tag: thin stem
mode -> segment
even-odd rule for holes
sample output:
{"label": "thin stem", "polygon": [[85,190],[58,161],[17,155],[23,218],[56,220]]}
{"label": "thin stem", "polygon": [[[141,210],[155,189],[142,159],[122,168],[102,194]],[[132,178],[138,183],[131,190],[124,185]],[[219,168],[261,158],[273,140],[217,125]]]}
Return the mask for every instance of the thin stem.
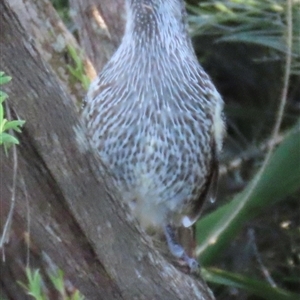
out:
{"label": "thin stem", "polygon": [[[8,240],[8,233],[11,225],[15,204],[16,184],[18,165],[18,158],[17,154],[16,145],[14,144],[12,145],[13,157],[13,174],[12,187],[12,191],[10,207],[9,211],[3,230],[2,235],[0,239],[0,250],[2,247],[2,260],[5,261],[4,242],[5,244]],[[6,103],[6,109],[7,115],[9,120],[11,120],[11,116],[9,107]],[[11,131],[10,134],[14,134]]]}
{"label": "thin stem", "polygon": [[[292,51],[292,0],[287,0],[287,41],[286,39],[287,47],[287,51],[285,65],[284,79],[282,92],[280,100],[280,103],[278,108],[276,121],[271,135],[272,136],[271,140],[275,140],[278,138],[279,134],[280,127],[283,119],[284,111],[286,104],[287,100],[287,96],[291,71]],[[268,164],[274,150],[275,144],[271,144],[261,168],[258,172],[257,176],[255,177],[250,189],[246,196],[247,200],[251,196]]]}
{"label": "thin stem", "polygon": [[[287,52],[286,57],[284,79],[282,92],[278,109],[276,121],[273,128],[271,136],[271,140],[275,140],[279,137],[279,132],[283,117],[284,111],[285,106],[287,101],[287,96],[289,84],[289,80],[291,71],[292,51],[292,0],[288,0],[287,3]],[[228,218],[221,228],[220,228],[211,236],[207,240],[203,242],[201,246],[197,248],[196,254],[200,255],[207,245],[217,240],[221,234],[225,231],[231,223],[234,218],[238,215],[245,205],[255,190],[269,162],[276,144],[271,144],[263,163],[261,167],[256,175],[250,184],[248,190],[237,206],[234,213]]]}

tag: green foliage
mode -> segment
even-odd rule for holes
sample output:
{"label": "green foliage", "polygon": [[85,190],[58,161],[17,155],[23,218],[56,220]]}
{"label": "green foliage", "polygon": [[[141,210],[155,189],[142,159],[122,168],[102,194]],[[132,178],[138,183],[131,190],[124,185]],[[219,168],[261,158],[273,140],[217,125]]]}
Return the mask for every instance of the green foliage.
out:
{"label": "green foliage", "polygon": [[[225,70],[232,73],[222,73],[220,78],[226,74],[226,92],[230,87],[228,78],[244,78],[245,82],[240,81],[239,86],[233,85],[236,90],[241,89],[240,97],[249,97],[249,103],[242,99],[232,99],[230,96],[238,94],[229,93],[229,103],[226,108],[229,121],[239,129],[239,133],[243,140],[243,147],[247,147],[244,152],[249,153],[252,146],[255,150],[260,143],[259,139],[268,140],[264,133],[270,133],[270,129],[263,126],[270,126],[275,118],[275,110],[279,97],[274,92],[280,82],[273,82],[270,76],[270,85],[264,85],[255,79],[264,76],[260,69],[251,69],[239,55],[245,55],[252,63],[263,62],[260,67],[270,67],[271,72],[276,69],[276,63],[285,61],[288,50],[287,36],[289,15],[286,0],[234,0],[218,1],[201,1],[196,5],[187,5],[190,13],[189,19],[194,37],[203,36],[195,41],[203,42],[199,48],[213,40],[215,47],[211,46],[206,56],[210,59],[215,57],[211,54],[213,49],[218,48],[220,52],[215,52],[223,59],[218,58],[211,63],[219,62]],[[268,212],[279,203],[284,206],[300,188],[300,123],[295,125],[300,115],[295,113],[297,106],[292,107],[293,103],[299,103],[300,47],[300,24],[299,1],[291,1],[292,7],[292,62],[290,86],[288,90],[289,96],[288,106],[286,110],[284,128],[287,133],[284,140],[276,150],[259,180],[251,192],[256,178],[250,180],[243,191],[231,197],[231,201],[203,217],[197,224],[197,239],[198,243],[197,252],[201,264],[208,268],[202,272],[206,280],[216,284],[240,289],[265,299],[300,299],[300,295],[296,295],[284,290],[273,287],[263,280],[257,280],[255,270],[258,266],[242,271],[237,267],[237,273],[230,273],[224,270],[210,268],[214,265],[220,268],[234,267],[227,261],[233,257],[228,255],[224,260],[224,254],[237,242],[237,238],[248,224],[255,224],[255,218],[261,215],[268,218]],[[285,277],[299,278],[299,269],[296,261],[294,267],[287,267],[288,263],[281,256],[278,262],[279,248],[274,244],[269,246],[265,257],[270,255],[271,275],[278,278],[278,283],[282,285],[286,282],[280,275],[285,274],[282,269],[296,270]],[[257,171],[257,165],[261,163],[262,151],[256,151],[260,154],[253,163],[254,167],[246,172],[242,169],[238,169],[233,175],[237,175],[241,177],[244,183]],[[247,80],[254,82],[254,87],[258,92],[267,86],[266,93],[258,94],[271,97],[258,99],[246,88]],[[284,258],[295,256],[299,258],[299,247],[295,246],[292,250],[287,248]],[[294,240],[296,244],[299,240],[299,222],[291,220],[298,235]],[[274,227],[279,225],[279,220],[274,221],[275,217],[270,212],[269,219],[273,218],[271,230],[277,233]],[[225,164],[230,160],[232,148],[225,149]],[[228,54],[228,49],[247,49],[234,55]],[[238,145],[236,135],[231,135],[231,145]],[[230,107],[235,109],[236,115],[228,113]],[[263,132],[264,136],[258,136],[259,129]],[[215,72],[217,76],[220,69],[216,68]],[[251,273],[251,276],[245,276],[245,272]],[[242,157],[240,153],[232,155]],[[285,287],[294,286],[285,283]],[[250,72],[257,71],[256,75]],[[263,240],[260,244],[268,242]],[[295,218],[299,218],[299,212]],[[278,240],[279,245],[283,242]]]}
{"label": "green foliage", "polygon": [[[3,145],[6,153],[7,153],[9,147],[14,144],[19,144],[19,142],[17,138],[7,132],[10,130],[13,130],[17,132],[21,132],[20,126],[21,128],[25,122],[26,121],[18,120],[9,121],[5,118],[4,113],[4,108],[3,106],[4,102],[8,97],[8,95],[4,92],[0,90],[0,145]],[[3,71],[2,73],[0,70],[0,85],[6,84],[7,83],[11,81],[11,77],[10,76],[6,76]]]}
{"label": "green foliage", "polygon": [[67,67],[69,71],[75,79],[79,81],[82,85],[85,90],[88,90],[89,84],[90,86],[90,81],[88,77],[85,73],[84,66],[83,62],[80,56],[81,55],[78,55],[75,48],[69,45],[67,46],[68,52],[74,63],[74,66],[72,66],[68,64]]}
{"label": "green foliage", "polygon": [[214,268],[210,268],[208,269],[202,269],[201,273],[205,279],[209,282],[228,286],[241,289],[246,290],[264,299],[281,300],[295,300],[299,299],[299,295],[286,291],[277,287],[273,287],[269,284],[265,283],[265,282],[237,274],[235,274],[222,270]]}
{"label": "green foliage", "polygon": [[39,270],[31,271],[28,267],[26,270],[26,274],[28,282],[28,284],[27,285],[23,283],[19,282],[20,285],[27,291],[28,295],[30,295],[35,298],[33,299],[40,300],[45,300],[47,299],[42,290],[42,280]]}
{"label": "green foliage", "polygon": [[[285,201],[287,197],[300,189],[300,157],[299,153],[300,145],[300,123],[298,123],[292,131],[286,135],[285,139],[276,150],[263,173],[257,185],[251,194],[248,193],[252,186],[252,181],[248,184],[247,188],[237,195],[228,203],[202,218],[197,224],[198,240],[197,253],[203,266],[212,266],[221,256],[224,251],[240,232],[246,224],[264,210],[268,210],[271,206],[280,201]],[[246,277],[240,274],[230,274],[226,271],[222,270],[218,270],[211,273],[205,273],[206,280],[211,282],[243,289],[255,294],[266,299],[300,299],[300,295],[296,295],[284,290],[272,287],[262,281],[260,281]]]}
{"label": "green foliage", "polygon": [[[285,200],[287,196],[300,189],[300,167],[299,160],[300,138],[300,128],[298,124],[295,129],[289,134],[275,152],[252,194],[247,197],[251,182],[244,191],[234,197],[230,202],[211,213],[206,216],[197,223],[198,241],[198,246],[197,251],[200,256],[201,263],[205,266],[212,266],[229,244],[240,231],[243,227],[243,225],[263,211],[268,209],[277,202]],[[230,273],[224,270],[215,270],[211,269],[211,271],[205,270],[203,274],[207,281],[228,286],[244,289],[265,299],[299,299],[300,295],[296,295],[284,290],[273,287],[262,281],[246,277],[240,274],[236,274]]]}
{"label": "green foliage", "polygon": [[[51,0],[52,3],[54,7],[57,11],[59,15],[62,19],[66,25],[69,25],[70,25],[71,21],[69,10],[68,0]],[[68,26],[69,27],[71,26]]]}
{"label": "green foliage", "polygon": [[287,134],[286,138],[274,153],[258,184],[249,197],[248,192],[251,187],[251,181],[248,185],[247,188],[233,198],[230,202],[204,217],[197,223],[198,241],[198,252],[202,264],[206,266],[212,264],[228,244],[239,232],[244,224],[256,216],[261,212],[277,202],[285,199],[285,197],[300,189],[300,167],[299,160],[300,138],[300,122],[291,133]]}
{"label": "green foliage", "polygon": [[[188,5],[189,10],[194,14],[189,18],[193,29],[193,35],[213,35],[217,37],[216,42],[228,42],[256,44],[274,51],[281,56],[287,52],[285,37],[287,22],[286,8],[287,0],[228,0],[226,1],[202,1],[196,6]],[[294,61],[292,73],[300,75],[300,49],[299,45],[300,37],[300,24],[299,3],[293,0],[293,7],[292,11],[293,17],[293,44],[292,48]]]}
{"label": "green foliage", "polygon": [[[43,288],[44,285],[42,277],[40,274],[39,270],[31,270],[30,268],[26,268],[26,275],[28,283],[27,284],[19,282],[20,285],[26,290],[27,294],[31,296],[36,300],[50,300],[46,292]],[[60,294],[60,299],[65,300],[85,300],[84,296],[82,296],[78,290],[72,291],[72,293],[69,297],[65,286],[63,272],[59,269],[56,274],[49,275],[51,281],[55,290]]]}
{"label": "green foliage", "polygon": [[54,287],[59,293],[61,296],[63,300],[83,300],[85,299],[83,295],[82,296],[78,290],[73,291],[71,296],[67,296],[67,294],[64,282],[64,275],[62,270],[58,270],[56,274],[49,275],[52,283]]}
{"label": "green foliage", "polygon": [[[197,223],[198,241],[197,253],[199,254],[201,263],[205,266],[212,266],[220,257],[229,244],[238,234],[243,229],[244,225],[260,213],[268,209],[277,202],[286,200],[287,196],[300,189],[300,165],[299,161],[300,137],[300,122],[293,131],[287,135],[285,139],[275,152],[257,185],[253,192],[248,198],[248,192],[251,187],[251,181],[248,185],[246,189],[234,197],[230,202],[204,217]],[[244,289],[265,299],[300,299],[300,295],[296,295],[284,290],[273,287],[263,281],[261,281],[238,274],[229,273],[224,270],[213,270],[202,273],[208,282]]]}

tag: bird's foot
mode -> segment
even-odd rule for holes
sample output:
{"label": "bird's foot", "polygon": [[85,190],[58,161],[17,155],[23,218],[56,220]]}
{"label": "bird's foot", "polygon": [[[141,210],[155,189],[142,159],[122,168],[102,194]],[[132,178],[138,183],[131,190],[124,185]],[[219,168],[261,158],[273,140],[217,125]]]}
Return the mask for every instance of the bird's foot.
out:
{"label": "bird's foot", "polygon": [[189,257],[185,252],[181,258],[180,256],[180,259],[183,263],[185,265],[188,267],[190,273],[198,273],[200,266],[197,260],[194,258]]}
{"label": "bird's foot", "polygon": [[181,266],[185,266],[188,267],[188,271],[191,273],[197,273],[199,270],[199,264],[195,258],[193,258],[189,257],[181,245],[178,244],[175,240],[175,236],[173,228],[169,225],[168,224],[165,228],[165,234],[168,246],[170,251],[172,255],[178,258]]}

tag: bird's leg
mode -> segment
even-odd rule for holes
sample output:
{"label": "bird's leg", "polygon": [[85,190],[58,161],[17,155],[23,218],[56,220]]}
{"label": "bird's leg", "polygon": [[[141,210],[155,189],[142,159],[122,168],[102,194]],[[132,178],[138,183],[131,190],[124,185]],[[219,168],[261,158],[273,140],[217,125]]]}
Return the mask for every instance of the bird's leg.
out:
{"label": "bird's leg", "polygon": [[190,269],[191,272],[193,273],[199,270],[199,265],[196,259],[189,257],[182,246],[177,243],[174,230],[171,225],[167,225],[165,226],[164,227],[164,232],[169,249],[172,255],[182,260],[187,264]]}

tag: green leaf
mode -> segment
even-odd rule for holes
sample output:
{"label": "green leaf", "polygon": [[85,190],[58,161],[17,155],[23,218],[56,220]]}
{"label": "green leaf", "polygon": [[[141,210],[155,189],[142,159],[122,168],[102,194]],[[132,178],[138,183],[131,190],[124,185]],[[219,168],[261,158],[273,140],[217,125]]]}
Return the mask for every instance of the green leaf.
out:
{"label": "green leaf", "polygon": [[6,119],[4,119],[4,111],[2,106],[0,103],[0,133],[4,131],[3,129],[6,122]]}
{"label": "green leaf", "polygon": [[53,285],[58,292],[63,296],[64,296],[65,292],[65,288],[63,275],[63,271],[59,269],[56,274],[52,275],[53,274],[49,275],[49,276]]}
{"label": "green leaf", "polygon": [[87,90],[89,86],[90,82],[89,78],[88,77],[85,73],[84,66],[83,62],[80,56],[76,53],[76,49],[73,47],[69,45],[67,47],[69,55],[70,55],[74,62],[75,66],[69,65],[67,65],[67,68],[71,74],[75,79],[79,80],[83,87],[83,88]]}
{"label": "green leaf", "polygon": [[18,138],[17,140],[14,136],[13,136],[4,132],[2,133],[0,133],[0,145],[3,144],[8,146],[12,144],[19,144]]}
{"label": "green leaf", "polygon": [[2,85],[8,83],[10,80],[11,82],[12,77],[8,76],[0,76],[0,85]]}
{"label": "green leaf", "polygon": [[29,295],[33,296],[36,300],[44,300],[46,299],[43,294],[42,291],[42,279],[38,269],[33,272],[28,268],[26,268],[26,277],[27,275],[28,284],[27,286],[23,284],[22,285],[26,287],[27,290]]}
{"label": "green leaf", "polygon": [[67,45],[67,48],[70,55],[74,61],[76,66],[78,66],[76,67],[82,66],[82,62],[79,56],[76,51],[75,47],[71,46],[72,45]]}
{"label": "green leaf", "polygon": [[287,53],[287,48],[283,40],[277,32],[277,36],[275,32],[274,36],[272,36],[272,32],[265,32],[261,30],[256,30],[258,31],[250,31],[240,32],[233,34],[227,35],[217,40],[219,42],[225,41],[228,42],[241,42],[255,44],[273,49],[275,49],[283,53]]}
{"label": "green leaf", "polygon": [[297,295],[288,291],[275,287],[270,286],[268,283],[251,278],[238,274],[231,273],[226,271],[214,268],[210,268],[206,269],[202,269],[201,273],[206,281],[213,283],[220,284],[241,289],[247,290],[252,293],[265,299],[270,300],[268,299],[277,300],[295,300],[300,299],[300,295]]}
{"label": "green leaf", "polygon": [[21,129],[19,127],[24,125],[25,121],[21,120],[13,120],[15,121],[10,121],[6,122],[6,123],[3,128],[3,131],[8,131],[6,130],[12,129],[18,132],[21,132]]}
{"label": "green leaf", "polygon": [[233,238],[239,233],[245,223],[255,217],[261,212],[277,202],[284,199],[288,195],[292,194],[300,188],[300,125],[299,123],[294,130],[288,134],[284,140],[274,153],[271,158],[256,187],[250,197],[247,197],[251,184],[251,182],[245,190],[234,197],[232,201],[202,218],[197,224],[197,237],[198,243],[197,252],[203,265],[208,265],[213,263],[220,255],[228,245]]}
{"label": "green leaf", "polygon": [[8,96],[5,92],[1,91],[0,92],[0,105],[1,105],[3,101],[4,103],[4,100],[8,98]]}

